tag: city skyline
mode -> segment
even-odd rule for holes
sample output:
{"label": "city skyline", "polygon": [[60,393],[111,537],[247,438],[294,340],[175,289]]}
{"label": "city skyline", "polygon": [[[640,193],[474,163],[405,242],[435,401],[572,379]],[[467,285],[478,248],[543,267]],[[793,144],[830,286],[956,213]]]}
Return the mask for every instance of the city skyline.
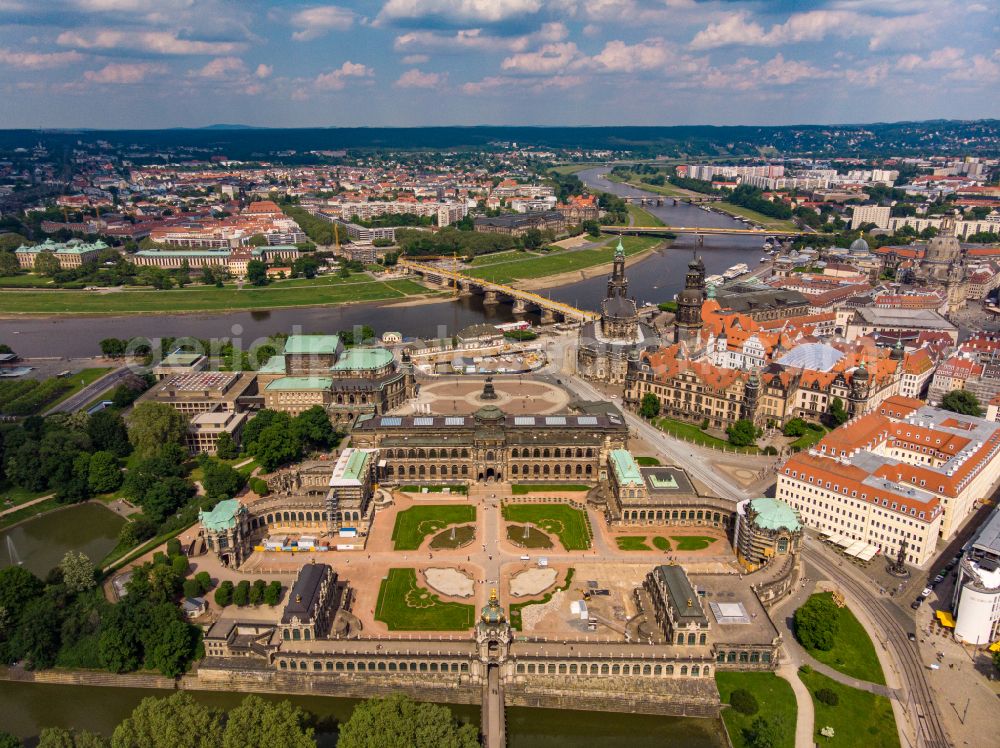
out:
{"label": "city skyline", "polygon": [[605,0],[587,5],[570,0],[392,0],[334,4],[168,0],[154,4],[139,0],[0,1],[0,87],[6,100],[0,127],[61,128],[199,127],[221,122],[274,127],[313,126],[795,124],[864,122],[938,118],[971,119],[999,116],[994,92],[1000,79],[999,16],[990,3],[827,1],[791,2]]}

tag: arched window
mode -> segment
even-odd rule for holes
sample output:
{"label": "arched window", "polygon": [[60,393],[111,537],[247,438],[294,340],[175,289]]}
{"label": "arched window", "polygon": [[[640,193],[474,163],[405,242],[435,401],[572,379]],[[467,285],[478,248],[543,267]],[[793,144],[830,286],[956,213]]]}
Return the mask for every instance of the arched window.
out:
{"label": "arched window", "polygon": [[688,673],[688,668],[686,665],[682,665],[680,669],[680,675],[685,677]]}
{"label": "arched window", "polygon": [[666,666],[666,675],[671,676],[674,674],[674,665],[670,664]]}
{"label": "arched window", "polygon": [[693,633],[689,633],[687,639],[687,644],[690,645],[694,645],[696,642],[696,635]]}
{"label": "arched window", "polygon": [[695,677],[699,677],[700,671],[699,666],[695,665],[691,667],[691,675]]}

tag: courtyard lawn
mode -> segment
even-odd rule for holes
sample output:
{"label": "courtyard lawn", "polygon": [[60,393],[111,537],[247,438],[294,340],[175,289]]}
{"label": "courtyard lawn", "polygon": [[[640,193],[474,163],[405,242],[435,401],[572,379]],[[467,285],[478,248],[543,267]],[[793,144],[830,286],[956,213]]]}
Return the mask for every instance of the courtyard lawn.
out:
{"label": "courtyard lawn", "polygon": [[639,206],[629,203],[627,207],[629,215],[632,219],[632,225],[638,227],[662,227],[667,225],[663,221],[648,211]]}
{"label": "courtyard lawn", "polygon": [[[870,682],[885,685],[885,678],[873,644],[866,630],[847,606],[838,609],[838,628],[833,648],[828,651],[809,649],[809,653],[817,660],[849,676]],[[825,596],[832,599],[831,593],[819,593],[813,596]]]}
{"label": "courtyard lawn", "polygon": [[[800,672],[800,678],[812,694],[815,713],[815,739],[817,743],[825,746],[849,748],[860,746],[867,748],[896,748],[900,746],[897,729],[891,704],[887,698],[843,685],[815,671],[804,673]],[[828,689],[838,695],[839,703],[835,706],[829,706],[816,699],[816,692],[821,689]],[[820,730],[826,726],[834,727],[834,738],[826,738],[820,735]]]}
{"label": "courtyard lawn", "polygon": [[[536,278],[559,274],[611,263],[613,259],[614,246],[609,245],[598,248],[575,250],[478,267],[465,268],[465,274],[496,283],[509,283],[519,280]],[[662,239],[650,237],[623,237],[622,241],[626,256],[638,254],[662,243]]]}
{"label": "courtyard lawn", "polygon": [[659,466],[662,464],[658,458],[649,456],[637,456],[634,458],[638,465],[643,466]]}
{"label": "courtyard lawn", "polygon": [[653,549],[646,543],[646,536],[617,536],[615,539],[618,549],[624,551],[649,551]]}
{"label": "courtyard lawn", "polygon": [[739,689],[745,689],[754,695],[760,706],[760,711],[754,715],[746,715],[732,708],[722,709],[722,715],[734,748],[749,748],[744,731],[750,727],[756,718],[763,716],[780,728],[780,738],[772,748],[794,748],[794,742],[797,712],[795,696],[790,684],[772,672],[737,672],[717,671],[715,676],[721,700],[725,704],[729,704],[732,691]]}
{"label": "courtyard lawn", "polygon": [[430,542],[429,547],[435,549],[454,549],[462,547],[469,544],[475,539],[476,529],[474,525],[464,525],[453,528],[454,532],[454,539],[452,536],[452,530],[444,530],[437,534]]}
{"label": "courtyard lawn", "polygon": [[827,429],[819,424],[815,424],[816,428],[810,427],[805,434],[791,442],[790,447],[795,451],[801,451],[809,449],[825,436]]}
{"label": "courtyard lawn", "polygon": [[553,544],[548,535],[544,533],[536,527],[530,524],[521,525],[509,524],[507,527],[507,537],[513,544],[521,547],[533,549],[551,549]]}
{"label": "courtyard lawn", "polygon": [[574,575],[575,569],[571,567],[567,571],[565,580],[562,585],[546,593],[542,598],[535,600],[530,600],[523,602],[517,602],[509,604],[509,620],[512,628],[519,631],[522,630],[522,609],[531,605],[542,604],[548,603],[556,592],[562,591],[568,589],[572,581]]}
{"label": "courtyard lawn", "polygon": [[565,549],[569,551],[590,549],[591,543],[591,533],[586,514],[582,511],[565,504],[505,504],[502,511],[504,519],[513,522],[531,523],[548,533],[556,535]]}
{"label": "courtyard lawn", "polygon": [[304,306],[317,306],[367,301],[391,300],[433,294],[429,290],[409,280],[346,282],[334,283],[323,277],[311,285],[283,287],[279,284],[262,288],[245,287],[240,290],[233,288],[196,287],[166,290],[121,290],[107,293],[80,291],[27,291],[0,295],[0,313],[59,314],[103,314],[220,311],[244,309],[254,310]]}
{"label": "courtyard lawn", "polygon": [[713,436],[704,432],[696,425],[663,417],[654,422],[659,429],[667,433],[685,440],[711,448],[752,454],[756,454],[760,451],[756,446],[742,447],[735,447],[725,440]]}
{"label": "courtyard lawn", "polygon": [[709,547],[712,543],[716,542],[716,538],[705,536],[671,536],[678,551],[698,551]]}
{"label": "courtyard lawn", "polygon": [[671,549],[671,545],[668,539],[661,536],[657,536],[652,539],[653,546],[657,549],[668,553]]}
{"label": "courtyard lawn", "polygon": [[386,624],[390,631],[463,631],[472,627],[475,619],[475,607],[471,605],[454,602],[442,602],[437,595],[417,585],[416,572],[411,568],[391,568],[381,583],[375,610],[375,619]]}
{"label": "courtyard lawn", "polygon": [[537,484],[512,484],[511,490],[513,495],[525,495],[531,493],[535,493],[548,491],[571,492],[582,492],[590,490],[590,486],[579,484],[539,483]]}
{"label": "courtyard lawn", "polygon": [[753,210],[724,201],[712,203],[711,206],[714,208],[738,217],[745,218],[756,224],[760,225],[767,229],[783,231],[797,231],[799,230],[793,220],[777,219],[766,216]]}
{"label": "courtyard lawn", "polygon": [[395,550],[417,550],[427,536],[438,532],[449,525],[470,523],[476,520],[476,507],[465,504],[456,505],[436,505],[414,506],[397,514],[392,535]]}

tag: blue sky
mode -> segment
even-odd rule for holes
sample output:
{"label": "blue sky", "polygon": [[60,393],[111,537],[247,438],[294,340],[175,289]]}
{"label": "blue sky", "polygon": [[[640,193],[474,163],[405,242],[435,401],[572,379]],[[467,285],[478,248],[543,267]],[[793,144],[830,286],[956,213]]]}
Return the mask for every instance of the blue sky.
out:
{"label": "blue sky", "polygon": [[1000,116],[1000,0],[424,0],[374,0],[335,4],[247,0],[0,0],[0,127],[175,127],[225,122],[269,126],[398,126],[491,124],[616,125],[833,123]]}

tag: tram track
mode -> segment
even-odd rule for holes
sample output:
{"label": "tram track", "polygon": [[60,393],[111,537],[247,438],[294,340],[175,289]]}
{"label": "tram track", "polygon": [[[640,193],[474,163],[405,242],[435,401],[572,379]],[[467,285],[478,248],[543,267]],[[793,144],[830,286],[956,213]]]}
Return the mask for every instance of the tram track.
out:
{"label": "tram track", "polygon": [[882,630],[887,644],[902,676],[905,699],[899,698],[904,710],[910,718],[916,740],[916,748],[949,748],[951,744],[944,729],[929,685],[924,672],[920,653],[917,645],[908,639],[908,632],[888,609],[883,601],[849,573],[837,565],[820,551],[805,548],[803,555],[805,559],[842,587],[863,606],[868,614]]}

